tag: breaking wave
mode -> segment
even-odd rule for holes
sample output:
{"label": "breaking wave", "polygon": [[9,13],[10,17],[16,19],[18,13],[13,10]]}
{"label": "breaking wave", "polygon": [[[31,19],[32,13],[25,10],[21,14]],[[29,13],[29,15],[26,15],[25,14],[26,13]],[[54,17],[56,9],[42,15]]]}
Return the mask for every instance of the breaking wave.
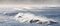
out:
{"label": "breaking wave", "polygon": [[58,22],[52,19],[46,18],[48,17],[41,16],[37,16],[33,14],[29,13],[18,13],[15,17],[16,21],[20,22],[21,23],[31,23],[42,24],[54,24],[58,23]]}
{"label": "breaking wave", "polygon": [[[43,25],[43,24],[48,24],[46,25],[47,26],[47,25],[58,26],[59,25],[60,26],[58,23],[60,23],[60,12],[59,11],[60,11],[60,8],[59,7],[53,7],[52,8],[51,7],[50,8],[49,7],[48,8],[47,7],[46,8],[45,7],[43,8],[42,6],[40,9],[39,7],[22,7],[22,8],[8,8],[8,9],[0,9],[0,16],[2,15],[2,17],[0,17],[0,20],[2,20],[2,21],[0,21],[0,23],[3,23],[3,24],[5,26],[5,25],[8,25],[8,26],[10,25],[10,26],[13,26],[14,25],[14,26],[16,25],[16,26],[20,26],[21,25],[21,26],[24,26],[24,23],[30,23],[30,24],[25,24],[27,26],[29,25],[30,26],[30,24],[34,24],[34,26],[35,26],[35,24],[39,24],[39,25],[42,24]],[[54,25],[52,25],[53,23]],[[57,25],[55,25],[56,23]],[[38,26],[38,25],[36,25],[36,26]],[[7,22],[5,23],[5,22]],[[44,10],[44,11],[43,10]],[[5,17],[6,16],[6,17]],[[17,21],[17,22],[16,22]],[[1,25],[1,24],[0,24]],[[22,24],[22,25],[21,24]],[[33,25],[32,25],[33,26]]]}

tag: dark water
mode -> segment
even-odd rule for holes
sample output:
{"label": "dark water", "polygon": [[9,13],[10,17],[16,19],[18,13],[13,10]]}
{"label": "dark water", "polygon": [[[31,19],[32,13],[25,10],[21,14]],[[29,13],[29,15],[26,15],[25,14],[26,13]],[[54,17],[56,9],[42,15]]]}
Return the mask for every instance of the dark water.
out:
{"label": "dark water", "polygon": [[[60,26],[60,14],[60,9],[51,9],[45,10],[45,8],[43,12],[43,10],[39,11],[27,11],[23,12],[25,11],[21,11],[15,10],[13,11],[9,9],[10,10],[5,11],[7,10],[4,11],[0,10],[0,26]],[[29,24],[21,23],[17,22],[14,18],[15,15],[19,13],[28,13],[28,12],[33,14],[37,16],[40,16],[41,15],[51,19],[55,19],[54,20],[59,22],[58,24],[45,25],[39,24],[35,24],[27,23]],[[6,14],[3,13],[6,12]]]}

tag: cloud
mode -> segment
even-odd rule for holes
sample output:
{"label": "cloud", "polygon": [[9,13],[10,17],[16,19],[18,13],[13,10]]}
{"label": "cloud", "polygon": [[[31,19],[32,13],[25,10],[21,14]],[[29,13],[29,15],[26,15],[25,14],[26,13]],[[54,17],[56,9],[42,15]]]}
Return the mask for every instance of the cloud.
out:
{"label": "cloud", "polygon": [[56,4],[60,4],[59,1],[60,3],[60,0],[0,0],[0,4]]}

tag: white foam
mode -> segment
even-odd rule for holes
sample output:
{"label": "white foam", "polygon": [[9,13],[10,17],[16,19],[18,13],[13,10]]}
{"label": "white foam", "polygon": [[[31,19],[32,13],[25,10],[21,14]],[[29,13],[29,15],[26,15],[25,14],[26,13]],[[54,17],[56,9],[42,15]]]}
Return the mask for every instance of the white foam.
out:
{"label": "white foam", "polygon": [[[29,21],[33,19],[34,20],[39,20],[43,22],[50,21],[50,20],[53,21],[54,21],[54,20],[46,18],[47,17],[39,16],[35,16],[34,14],[28,13],[18,13],[15,17],[16,21],[23,23],[26,22],[24,23],[29,23]],[[19,16],[20,16],[20,17],[19,18]]]}

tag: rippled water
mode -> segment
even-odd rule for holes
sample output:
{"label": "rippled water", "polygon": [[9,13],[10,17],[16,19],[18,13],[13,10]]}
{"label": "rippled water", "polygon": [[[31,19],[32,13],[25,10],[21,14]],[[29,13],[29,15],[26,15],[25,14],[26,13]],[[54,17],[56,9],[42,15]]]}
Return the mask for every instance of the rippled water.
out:
{"label": "rippled water", "polygon": [[[11,9],[1,9],[0,12],[0,26],[60,26],[60,14],[60,9],[50,9],[46,10],[42,11],[44,10],[38,11],[22,11]],[[21,13],[28,13],[28,12],[33,14],[37,16],[40,16],[41,15],[51,19],[55,19],[54,20],[59,22],[58,24],[45,25],[41,24],[36,24],[32,23],[34,24],[28,23],[21,23],[17,22],[14,18],[16,14]]]}

